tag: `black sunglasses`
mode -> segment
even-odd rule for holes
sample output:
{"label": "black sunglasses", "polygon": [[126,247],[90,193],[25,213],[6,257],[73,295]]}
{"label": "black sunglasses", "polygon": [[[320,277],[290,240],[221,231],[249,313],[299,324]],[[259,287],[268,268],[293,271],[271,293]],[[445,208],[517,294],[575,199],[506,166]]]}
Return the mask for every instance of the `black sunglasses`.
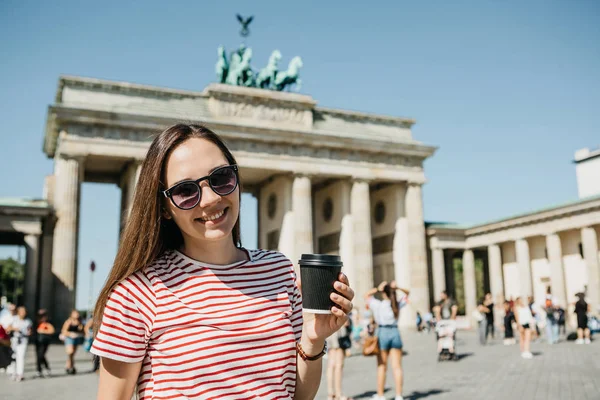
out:
{"label": "black sunglasses", "polygon": [[218,196],[225,196],[231,194],[238,186],[238,165],[228,165],[214,170],[210,175],[194,180],[180,182],[168,189],[162,192],[165,197],[169,198],[176,207],[183,210],[189,210],[198,205],[201,199],[202,189],[199,183],[207,179],[210,187]]}

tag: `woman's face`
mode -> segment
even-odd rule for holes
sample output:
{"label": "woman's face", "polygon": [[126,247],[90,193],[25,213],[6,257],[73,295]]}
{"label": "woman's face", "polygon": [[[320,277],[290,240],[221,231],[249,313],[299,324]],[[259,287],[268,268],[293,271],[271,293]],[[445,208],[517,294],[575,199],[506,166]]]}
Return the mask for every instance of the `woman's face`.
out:
{"label": "woman's face", "polygon": [[71,318],[75,320],[78,320],[80,316],[78,312],[77,311],[73,311],[71,314]]}
{"label": "woman's face", "polygon": [[[215,193],[209,185],[207,179],[200,182],[201,196],[199,204],[190,210],[183,210],[176,207],[168,198],[165,202],[168,213],[178,226],[187,242],[192,241],[211,242],[225,240],[233,241],[231,237],[233,228],[239,216],[240,201],[239,186],[229,195],[221,196]],[[170,188],[177,183],[184,180],[194,180],[207,176],[216,168],[229,165],[229,163],[217,145],[207,140],[199,138],[191,138],[176,147],[170,154],[167,160],[164,176],[166,187]],[[219,218],[211,220],[209,219],[224,213]]]}
{"label": "woman's face", "polygon": [[23,307],[19,307],[17,311],[18,316],[22,319],[24,319],[26,317],[27,313],[25,308]]}

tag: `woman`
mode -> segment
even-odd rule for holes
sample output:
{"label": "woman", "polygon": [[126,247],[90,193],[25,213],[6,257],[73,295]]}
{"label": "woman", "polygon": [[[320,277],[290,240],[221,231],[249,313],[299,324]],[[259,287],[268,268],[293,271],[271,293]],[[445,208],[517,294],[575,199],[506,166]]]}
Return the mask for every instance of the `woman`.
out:
{"label": "woman", "polygon": [[327,374],[328,394],[328,400],[353,400],[342,394],[342,383],[344,362],[346,355],[346,351],[352,347],[351,335],[352,331],[352,326],[349,318],[345,325],[338,331],[326,339],[328,351]]}
{"label": "woman", "polygon": [[591,308],[585,300],[585,295],[582,293],[577,293],[578,300],[575,304],[575,309],[574,311],[577,317],[577,337],[576,344],[590,344],[591,342],[590,338],[591,334],[590,330],[588,326],[588,314],[591,310]]}
{"label": "woman", "polygon": [[13,319],[12,324],[8,331],[12,333],[12,343],[15,350],[15,366],[13,374],[11,378],[18,382],[22,381],[23,379],[26,352],[29,338],[32,333],[32,324],[31,320],[27,318],[27,313],[26,308],[21,306],[17,308],[17,316]]}
{"label": "woman", "polygon": [[[398,321],[400,314],[400,309],[405,306],[409,292],[407,289],[397,288],[395,280],[389,284],[384,280],[379,286],[368,291],[366,295],[366,301],[369,307],[373,312],[375,320],[378,326],[378,331],[377,333],[380,351],[377,357],[377,394],[373,396],[373,400],[385,400],[384,393],[387,370],[387,361],[390,357],[396,388],[396,393],[395,400],[402,400],[403,379],[402,362],[402,349],[403,345],[398,328]],[[383,300],[379,300],[374,297],[377,292],[381,293]],[[398,300],[397,291],[403,292],[403,294]]]}
{"label": "woman", "polygon": [[302,316],[301,297],[291,262],[278,252],[245,249],[241,247],[239,220],[241,190],[236,162],[230,151],[216,134],[203,126],[178,124],[167,129],[153,140],[143,163],[132,206],[115,262],[99,297],[94,314],[98,324],[91,352],[101,357],[98,399],[129,400],[137,383],[139,398],[207,398],[236,399],[242,396],[256,398],[314,398],[319,386],[326,338],[343,326],[352,307],[353,292],[342,273],[334,284],[335,292],[330,295],[336,306],[331,308],[331,314]]}
{"label": "woman", "polygon": [[504,342],[503,340],[504,345],[512,345],[516,343],[514,336],[513,327],[512,325],[515,320],[515,315],[511,306],[510,302],[506,300],[504,303],[504,311],[505,313],[503,322],[504,324]]}
{"label": "woman", "polygon": [[477,307],[477,312],[473,314],[477,316],[478,323],[479,339],[481,345],[485,345],[487,342],[488,325],[488,321],[487,314],[492,311],[488,305],[488,295],[486,294],[484,298],[480,301]]}
{"label": "woman", "polygon": [[[46,358],[46,354],[53,335],[55,334],[55,328],[49,321],[48,315],[46,310],[38,310],[38,316],[36,346],[37,376],[38,377],[46,376],[50,377],[51,373],[50,367]],[[46,369],[44,374],[43,367]]]}
{"label": "woman", "polygon": [[534,357],[530,351],[530,347],[533,325],[535,322],[529,305],[524,302],[522,297],[518,297],[516,300],[516,310],[515,317],[520,334],[520,344],[521,356],[526,359],[530,359]]}
{"label": "woman", "polygon": [[84,335],[84,326],[81,321],[79,311],[73,310],[70,315],[70,316],[64,323],[61,330],[61,340],[64,340],[66,355],[67,353],[66,370],[65,368],[66,373],[72,375],[76,374],[76,371],[74,363],[74,359],[78,346],[83,345]]}

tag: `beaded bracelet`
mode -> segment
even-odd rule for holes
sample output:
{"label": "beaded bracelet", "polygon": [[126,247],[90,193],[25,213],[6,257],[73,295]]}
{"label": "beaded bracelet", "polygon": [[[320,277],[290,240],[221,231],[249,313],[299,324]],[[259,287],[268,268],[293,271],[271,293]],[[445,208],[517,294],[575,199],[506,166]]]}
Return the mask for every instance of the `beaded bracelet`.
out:
{"label": "beaded bracelet", "polygon": [[327,347],[326,343],[325,343],[323,348],[320,353],[314,356],[308,356],[304,351],[299,341],[296,344],[297,351],[301,358],[305,361],[314,361],[320,359],[324,354],[325,356]]}

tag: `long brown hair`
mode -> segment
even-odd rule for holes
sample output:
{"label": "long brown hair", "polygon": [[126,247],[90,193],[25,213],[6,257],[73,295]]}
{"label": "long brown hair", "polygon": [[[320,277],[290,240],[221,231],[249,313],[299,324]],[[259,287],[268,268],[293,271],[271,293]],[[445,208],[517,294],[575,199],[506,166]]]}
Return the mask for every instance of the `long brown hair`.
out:
{"label": "long brown hair", "polygon": [[395,318],[397,319],[399,315],[399,310],[396,293],[396,290],[392,288],[390,284],[386,284],[383,289],[383,291],[385,294],[390,300],[393,313]]}
{"label": "long brown hair", "polygon": [[[183,243],[183,237],[180,230],[172,219],[164,218],[163,205],[166,200],[161,191],[167,189],[164,184],[164,173],[166,161],[172,150],[190,138],[201,138],[209,141],[217,145],[230,165],[237,164],[235,159],[223,141],[213,132],[204,126],[191,124],[177,124],[168,128],[154,138],[143,162],[136,187],[130,213],[123,231],[119,247],[114,264],[100,293],[94,310],[94,333],[99,328],[107,301],[114,288],[121,282],[133,274],[150,264],[167,250],[180,248]],[[233,242],[237,247],[241,246],[239,214],[232,231]],[[242,185],[239,181],[240,197],[242,190]]]}

